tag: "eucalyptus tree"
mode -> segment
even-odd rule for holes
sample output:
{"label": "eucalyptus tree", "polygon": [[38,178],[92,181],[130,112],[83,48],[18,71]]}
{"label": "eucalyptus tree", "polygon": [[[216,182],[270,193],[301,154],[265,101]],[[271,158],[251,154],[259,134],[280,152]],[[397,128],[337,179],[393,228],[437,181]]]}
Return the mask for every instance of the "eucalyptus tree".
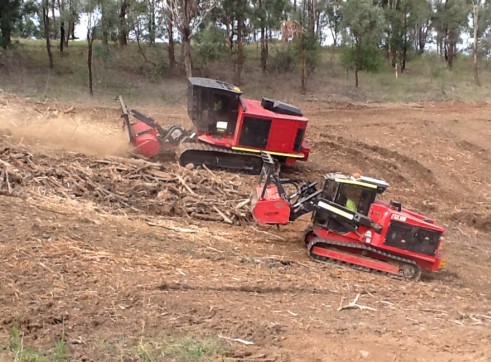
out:
{"label": "eucalyptus tree", "polygon": [[469,10],[465,0],[435,0],[434,7],[433,21],[434,27],[437,33],[437,45],[441,55],[443,56],[449,69],[452,70],[453,62],[458,52],[458,44],[463,31],[467,25]]}
{"label": "eucalyptus tree", "polygon": [[214,8],[219,5],[219,0],[169,0],[167,4],[168,10],[166,13],[167,20],[171,22],[178,31],[182,41],[184,62],[186,74],[187,77],[192,77],[192,72],[191,43],[191,38],[195,35],[198,30],[200,25]]}
{"label": "eucalyptus tree", "polygon": [[473,40],[472,48],[473,64],[473,75],[475,84],[480,86],[478,60],[479,46],[482,41],[481,39],[488,34],[491,28],[491,2],[484,0],[469,0],[469,4],[471,7],[471,13],[472,23],[469,29],[470,30],[470,34]]}
{"label": "eucalyptus tree", "polygon": [[380,3],[384,8],[386,23],[385,29],[386,33],[385,45],[387,58],[391,66],[395,66],[400,63],[401,72],[404,72],[410,51],[419,47],[420,51],[423,51],[426,43],[431,15],[431,7],[427,0],[385,0]]}
{"label": "eucalyptus tree", "polygon": [[21,0],[2,0],[0,3],[0,45],[5,48],[11,43],[12,32],[15,22],[19,20],[20,16],[21,4]]}
{"label": "eucalyptus tree", "polygon": [[301,91],[304,95],[306,92],[306,88],[307,76],[314,71],[319,53],[319,42],[316,33],[316,23],[315,0],[299,0],[297,4],[297,9],[294,13],[294,19],[298,26],[298,34],[294,40],[295,53],[297,60],[300,65],[300,81]]}
{"label": "eucalyptus tree", "polygon": [[260,56],[261,71],[266,72],[269,53],[269,48],[270,38],[268,35],[274,30],[279,30],[282,20],[286,20],[285,14],[289,12],[291,8],[291,3],[287,0],[252,0],[252,7],[250,16],[251,22],[255,29],[255,31],[259,28],[261,49]]}
{"label": "eucalyptus tree", "polygon": [[372,70],[376,69],[378,65],[377,60],[379,50],[378,45],[380,42],[385,24],[385,20],[382,8],[373,5],[373,0],[347,0],[342,6],[343,25],[347,30],[348,39],[349,43],[344,55],[343,60],[346,65],[354,70],[355,76],[355,86],[359,87],[359,79],[358,74],[360,70]]}

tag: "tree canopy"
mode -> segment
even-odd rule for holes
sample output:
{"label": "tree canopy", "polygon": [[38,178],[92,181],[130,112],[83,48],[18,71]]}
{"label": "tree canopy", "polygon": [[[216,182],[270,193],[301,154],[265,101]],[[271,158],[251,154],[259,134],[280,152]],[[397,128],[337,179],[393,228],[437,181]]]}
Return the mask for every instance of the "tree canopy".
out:
{"label": "tree canopy", "polygon": [[[358,84],[358,71],[375,71],[383,64],[405,71],[407,60],[431,49],[439,53],[450,71],[457,54],[468,50],[475,55],[475,77],[478,84],[478,58],[490,54],[491,4],[485,0],[1,0],[0,5],[0,47],[10,47],[13,38],[46,38],[48,55],[54,43],[61,54],[77,34],[89,34],[88,40],[125,47],[130,42],[137,42],[140,52],[148,63],[158,66],[146,58],[141,44],[152,46],[160,42],[167,45],[169,70],[179,69],[189,77],[195,68],[204,66],[207,62],[224,57],[229,57],[236,74],[236,82],[240,83],[245,54],[244,44],[256,41],[260,49],[260,65],[263,72],[271,71],[277,62],[270,54],[270,45],[274,42],[282,44],[289,50],[279,53],[288,68],[293,64],[300,71],[303,90],[307,79],[315,72],[319,47],[327,45],[342,49],[342,58],[347,70],[354,70],[356,86]],[[176,42],[181,44],[179,57],[174,50]],[[54,67],[52,56],[49,54],[50,67]]]}

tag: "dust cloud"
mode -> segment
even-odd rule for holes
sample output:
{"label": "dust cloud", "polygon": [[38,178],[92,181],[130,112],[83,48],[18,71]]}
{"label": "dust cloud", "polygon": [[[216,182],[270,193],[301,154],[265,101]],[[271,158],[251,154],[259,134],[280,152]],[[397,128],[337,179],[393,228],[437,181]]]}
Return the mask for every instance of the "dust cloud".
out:
{"label": "dust cloud", "polygon": [[0,110],[0,134],[10,134],[15,142],[39,148],[52,148],[98,156],[126,156],[130,150],[127,133],[121,130],[116,112],[114,119],[105,119],[104,115],[85,113],[66,114],[56,111],[42,113],[28,107],[6,107]]}

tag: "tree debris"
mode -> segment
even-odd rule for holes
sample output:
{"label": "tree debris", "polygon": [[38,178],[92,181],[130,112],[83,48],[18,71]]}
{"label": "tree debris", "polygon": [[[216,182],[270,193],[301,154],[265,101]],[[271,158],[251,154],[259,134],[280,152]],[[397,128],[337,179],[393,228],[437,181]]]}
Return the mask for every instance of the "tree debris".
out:
{"label": "tree debris", "polygon": [[[117,157],[108,157],[101,159],[75,153],[30,153],[26,147],[8,144],[0,138],[0,193],[20,197],[53,196],[77,200],[84,199],[111,213],[142,212],[165,216],[183,216],[191,218],[224,222],[235,225],[252,222],[252,217],[249,205],[243,201],[248,199],[251,190],[247,183],[247,176],[230,174],[225,172],[212,172],[207,169],[188,169],[175,164],[164,164]],[[182,229],[177,232],[194,232]]]}
{"label": "tree debris", "polygon": [[359,292],[354,299],[353,301],[346,305],[342,306],[338,308],[338,311],[341,311],[347,309],[356,309],[365,310],[376,311],[377,309],[367,306],[357,304],[359,298],[361,294]]}

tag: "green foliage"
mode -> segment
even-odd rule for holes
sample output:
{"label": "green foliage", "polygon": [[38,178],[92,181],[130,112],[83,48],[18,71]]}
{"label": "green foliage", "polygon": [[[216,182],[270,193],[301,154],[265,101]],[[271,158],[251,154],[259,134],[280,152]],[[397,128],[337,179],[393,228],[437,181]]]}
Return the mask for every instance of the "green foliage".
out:
{"label": "green foliage", "polygon": [[317,37],[312,33],[307,33],[300,37],[294,41],[294,55],[298,62],[302,56],[302,51],[305,56],[306,66],[309,73],[311,73],[320,62],[320,46]]}
{"label": "green foliage", "polygon": [[291,3],[286,0],[253,0],[252,3],[253,6],[251,10],[251,21],[253,25],[257,28],[279,29],[281,21],[284,18],[284,14],[289,12],[291,7]]}
{"label": "green foliage", "polygon": [[194,39],[195,43],[193,62],[198,65],[204,66],[211,61],[222,59],[227,55],[227,41],[225,32],[213,23],[209,23],[201,32],[197,33]]}
{"label": "green foliage", "polygon": [[468,9],[467,7],[466,0],[451,0],[453,1],[439,2],[435,2],[435,10],[433,20],[433,24],[436,30],[440,32],[442,35],[446,32],[453,31],[459,31],[467,22]]}
{"label": "green foliage", "polygon": [[341,10],[341,6],[342,2],[341,0],[333,0],[329,1],[325,1],[323,9],[325,16],[321,18],[323,22],[322,24],[327,26],[330,30],[333,37],[334,45],[338,45],[338,38],[342,30],[342,24],[343,18]]}
{"label": "green foliage", "polygon": [[[357,49],[355,46],[345,47],[342,50],[341,63],[348,69],[355,69],[356,64],[358,64],[358,70],[373,71],[379,71],[383,67],[384,61],[383,57],[378,48],[370,44],[363,44],[359,50],[360,53],[357,53]],[[359,59],[356,57],[359,56]]]}
{"label": "green foliage", "polygon": [[380,41],[385,23],[383,11],[381,8],[374,6],[372,0],[347,0],[343,5],[342,9],[343,17],[343,26],[349,30],[353,41],[355,43],[371,42],[376,44]]}
{"label": "green foliage", "polygon": [[9,349],[13,353],[14,361],[19,362],[66,362],[70,361],[69,351],[63,338],[55,344],[55,351],[51,357],[47,357],[44,355],[31,348],[26,348],[23,344],[21,333],[18,328],[12,326],[10,333]]}
{"label": "green foliage", "polygon": [[349,29],[351,47],[345,51],[342,58],[344,65],[348,68],[355,70],[355,85],[358,86],[358,71],[365,69],[368,70],[374,70],[378,68],[377,51],[377,45],[381,40],[383,29],[385,25],[383,10],[378,7],[374,7],[372,0],[347,0],[342,9],[344,26]]}
{"label": "green foliage", "polygon": [[96,43],[93,45],[94,53],[94,58],[100,61],[104,64],[104,68],[108,68],[107,67],[111,60],[111,54],[110,50],[108,46],[100,43]]}
{"label": "green foliage", "polygon": [[290,46],[280,46],[275,49],[274,53],[270,56],[269,65],[270,70],[280,73],[284,73],[292,71],[295,64],[295,53],[294,49]]}

